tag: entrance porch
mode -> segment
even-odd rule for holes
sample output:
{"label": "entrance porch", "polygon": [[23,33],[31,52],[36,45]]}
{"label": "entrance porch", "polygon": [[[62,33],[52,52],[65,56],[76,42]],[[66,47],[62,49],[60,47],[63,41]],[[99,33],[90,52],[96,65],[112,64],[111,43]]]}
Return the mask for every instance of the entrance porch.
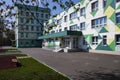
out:
{"label": "entrance porch", "polygon": [[64,51],[65,52],[75,51],[79,51],[82,50],[82,45],[81,47],[82,42],[81,44],[82,36],[82,32],[80,31],[64,31],[56,33],[46,35],[39,37],[39,39],[43,39],[42,46],[44,48],[52,49],[54,52]]}

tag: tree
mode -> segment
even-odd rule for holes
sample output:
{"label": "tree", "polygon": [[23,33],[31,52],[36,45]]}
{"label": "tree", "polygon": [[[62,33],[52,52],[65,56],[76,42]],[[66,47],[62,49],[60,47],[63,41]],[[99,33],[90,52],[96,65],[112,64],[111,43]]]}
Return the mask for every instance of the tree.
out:
{"label": "tree", "polygon": [[[18,4],[20,4],[24,6],[26,5],[30,5],[34,6],[34,8],[37,12],[38,7],[43,6],[41,7],[47,8],[51,7],[49,1],[50,1],[54,4],[53,5],[51,9],[52,9],[52,11],[58,10],[56,9],[59,7],[63,9],[67,9],[72,6],[74,5],[74,0],[15,0],[11,0],[11,4],[7,3],[7,1],[5,0],[1,0],[0,3],[0,15],[1,13],[0,17],[3,17],[5,19],[4,26],[5,24],[4,28],[8,27],[12,27],[12,29],[14,29],[16,21],[15,20],[15,16],[20,13],[16,13],[16,11],[15,13],[16,7],[18,7]],[[43,27],[43,25],[35,16],[34,18],[34,14],[32,17],[38,21],[40,25],[42,25]],[[7,34],[7,30],[6,28],[4,31],[6,31]],[[55,15],[51,14],[49,15],[53,16]],[[26,10],[31,11],[29,9]],[[26,21],[26,23],[28,22],[30,21]],[[2,31],[0,32],[3,32],[3,29]],[[57,6],[58,4],[59,6]]]}

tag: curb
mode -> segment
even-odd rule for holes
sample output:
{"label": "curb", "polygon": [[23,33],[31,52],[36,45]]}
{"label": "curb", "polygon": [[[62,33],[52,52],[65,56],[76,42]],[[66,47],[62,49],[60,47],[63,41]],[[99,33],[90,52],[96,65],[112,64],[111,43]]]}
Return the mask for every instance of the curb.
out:
{"label": "curb", "polygon": [[61,72],[52,67],[48,65],[44,62],[37,59],[33,57],[28,54],[27,53],[28,56],[33,58],[44,65],[58,73],[63,76],[68,78],[70,80],[74,80],[72,79],[68,76]]}

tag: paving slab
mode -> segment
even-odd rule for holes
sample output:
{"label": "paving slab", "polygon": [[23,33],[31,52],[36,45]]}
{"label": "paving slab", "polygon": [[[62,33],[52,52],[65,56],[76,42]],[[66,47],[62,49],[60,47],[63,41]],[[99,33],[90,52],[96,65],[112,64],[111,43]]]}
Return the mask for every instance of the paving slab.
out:
{"label": "paving slab", "polygon": [[[94,79],[91,80],[96,80],[95,78],[96,78],[94,75],[101,74],[101,76],[100,77],[98,76],[99,78],[101,78],[101,77],[102,76],[107,74],[107,75],[108,77],[104,79],[98,79],[101,80],[109,80],[109,79],[108,73],[109,74],[111,75],[110,73],[114,74],[115,78],[116,76],[120,76],[120,56],[116,55],[100,54],[91,53],[85,52],[79,52],[63,53],[61,52],[57,53],[53,52],[50,50],[46,50],[39,48],[20,48],[18,49],[24,53],[26,53],[36,59],[46,64],[60,72],[61,72],[68,76],[74,80],[90,80],[85,78],[87,78],[87,77],[91,78],[92,76],[92,78],[95,77]],[[118,77],[116,78],[120,78],[120,77]],[[113,79],[110,79],[111,80]]]}

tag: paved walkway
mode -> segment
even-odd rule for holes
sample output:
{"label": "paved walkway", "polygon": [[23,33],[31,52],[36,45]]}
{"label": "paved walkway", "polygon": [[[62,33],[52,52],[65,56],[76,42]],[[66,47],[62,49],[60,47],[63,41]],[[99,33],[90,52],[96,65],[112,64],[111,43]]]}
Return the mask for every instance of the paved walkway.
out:
{"label": "paved walkway", "polygon": [[[113,55],[97,54],[81,52],[69,53],[55,53],[51,51],[40,49],[42,48],[22,48],[18,49],[21,50],[21,51],[28,54],[41,62],[43,62],[51,67],[52,67],[57,70],[63,73],[71,78],[75,80],[79,80],[79,78],[80,77],[81,77],[82,72],[97,72],[107,73],[111,72],[112,73],[116,71],[120,71],[120,56]],[[88,74],[86,73],[87,75],[83,76],[85,77],[88,77]],[[85,79],[80,79],[80,80],[84,80]],[[119,73],[120,73],[120,72],[116,72]],[[101,80],[100,78],[99,80]]]}

